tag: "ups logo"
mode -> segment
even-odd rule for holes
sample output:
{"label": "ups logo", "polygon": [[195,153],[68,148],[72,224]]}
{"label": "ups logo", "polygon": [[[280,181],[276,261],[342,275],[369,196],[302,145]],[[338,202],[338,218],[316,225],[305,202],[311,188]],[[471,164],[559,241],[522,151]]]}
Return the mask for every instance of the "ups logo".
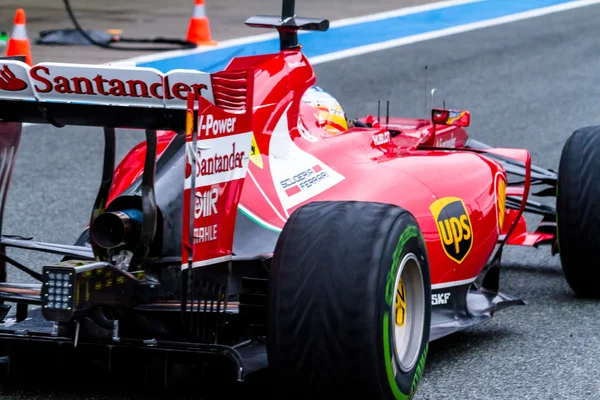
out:
{"label": "ups logo", "polygon": [[468,213],[462,199],[454,197],[446,197],[438,200],[431,204],[430,209],[434,217],[443,248],[447,256],[459,264],[462,263],[471,250],[473,242],[472,227]]}

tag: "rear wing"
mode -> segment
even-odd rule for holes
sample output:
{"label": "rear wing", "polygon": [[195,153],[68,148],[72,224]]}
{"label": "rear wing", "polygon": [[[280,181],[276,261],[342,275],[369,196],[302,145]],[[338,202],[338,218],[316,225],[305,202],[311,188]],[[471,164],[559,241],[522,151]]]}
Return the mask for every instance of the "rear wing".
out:
{"label": "rear wing", "polygon": [[[157,209],[154,188],[156,165],[157,130],[170,130],[186,136],[186,170],[184,195],[184,221],[182,267],[186,268],[191,262],[196,266],[225,260],[231,253],[236,214],[237,204],[247,169],[251,145],[252,127],[254,71],[250,69],[220,72],[211,74],[193,70],[178,69],[165,74],[151,68],[53,63],[43,63],[31,66],[16,60],[0,59],[0,180],[1,194],[0,225],[14,158],[21,135],[22,123],[51,124],[58,127],[69,125],[104,127],[105,142],[102,181],[91,215],[90,226],[105,211],[115,168],[115,128],[145,129],[147,148],[142,181],[142,211],[141,236],[129,268],[140,267],[146,259],[157,230]],[[110,253],[98,246],[91,238],[94,259],[110,262]],[[202,160],[221,161],[218,167],[212,164],[211,170],[202,169]],[[198,240],[199,232],[207,226],[216,227]],[[217,234],[218,240],[206,241]],[[5,270],[0,265],[0,275]]]}
{"label": "rear wing", "polygon": [[[225,77],[232,74],[225,72],[213,74],[193,70],[177,69],[164,74],[154,68],[54,63],[41,63],[31,67],[21,61],[0,59],[0,121],[51,124],[57,126],[74,125],[183,131],[185,127],[185,117],[188,93],[192,92],[219,106],[238,109],[246,104],[232,101]],[[240,76],[239,70],[234,80]]]}

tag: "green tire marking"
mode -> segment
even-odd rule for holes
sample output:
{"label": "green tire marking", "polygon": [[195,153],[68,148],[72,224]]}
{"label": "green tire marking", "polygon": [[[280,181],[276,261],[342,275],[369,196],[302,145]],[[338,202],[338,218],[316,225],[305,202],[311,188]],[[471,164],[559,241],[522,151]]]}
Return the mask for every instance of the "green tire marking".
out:
{"label": "green tire marking", "polygon": [[[411,387],[410,393],[408,395],[402,392],[398,386],[393,372],[392,361],[392,356],[390,346],[390,310],[386,309],[384,313],[383,320],[384,359],[385,363],[386,373],[390,387],[395,399],[400,400],[411,400],[415,394],[418,384],[423,372],[428,349],[427,343],[425,349],[421,356],[417,366]],[[413,225],[409,225],[401,235],[393,255],[392,267],[388,273],[386,285],[385,301],[388,307],[392,304],[395,279],[400,263],[400,256],[407,241],[412,238],[417,236],[422,237],[418,232],[417,227]]]}
{"label": "green tire marking", "polygon": [[424,368],[428,351],[429,343],[427,343],[419,361],[413,380],[408,398],[412,399],[415,394],[420,380],[424,371]]}
{"label": "green tire marking", "polygon": [[400,256],[402,252],[404,246],[409,239],[418,236],[417,229],[415,225],[409,225],[401,235],[398,242],[395,250],[393,254],[392,267],[388,273],[386,284],[386,289],[385,298],[387,306],[391,306],[393,298],[394,293],[393,293],[396,276],[399,267],[400,261]]}
{"label": "green tire marking", "polygon": [[384,356],[386,371],[386,373],[390,387],[394,396],[398,400],[409,400],[408,396],[401,391],[397,384],[393,371],[391,360],[390,340],[389,335],[389,311],[384,312],[384,333]]}

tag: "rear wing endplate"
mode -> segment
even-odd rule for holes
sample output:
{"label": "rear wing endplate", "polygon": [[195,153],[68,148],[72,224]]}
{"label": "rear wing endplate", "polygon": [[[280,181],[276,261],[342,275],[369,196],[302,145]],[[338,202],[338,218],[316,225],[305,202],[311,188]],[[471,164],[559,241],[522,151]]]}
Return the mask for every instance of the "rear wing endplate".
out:
{"label": "rear wing endplate", "polygon": [[186,160],[184,194],[182,256],[182,269],[195,268],[207,265],[231,260],[238,205],[248,168],[253,131],[252,106],[252,96],[248,97],[247,104],[244,112],[236,112],[216,107],[204,98],[189,93],[186,125]]}

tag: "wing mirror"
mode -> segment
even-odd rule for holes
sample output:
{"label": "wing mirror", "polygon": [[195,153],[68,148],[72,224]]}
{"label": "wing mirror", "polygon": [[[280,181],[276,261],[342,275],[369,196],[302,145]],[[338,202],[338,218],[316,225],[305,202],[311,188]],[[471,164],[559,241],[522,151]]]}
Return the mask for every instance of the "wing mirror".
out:
{"label": "wing mirror", "polygon": [[432,123],[439,125],[446,125],[453,126],[466,127],[470,125],[470,112],[461,110],[432,109]]}

